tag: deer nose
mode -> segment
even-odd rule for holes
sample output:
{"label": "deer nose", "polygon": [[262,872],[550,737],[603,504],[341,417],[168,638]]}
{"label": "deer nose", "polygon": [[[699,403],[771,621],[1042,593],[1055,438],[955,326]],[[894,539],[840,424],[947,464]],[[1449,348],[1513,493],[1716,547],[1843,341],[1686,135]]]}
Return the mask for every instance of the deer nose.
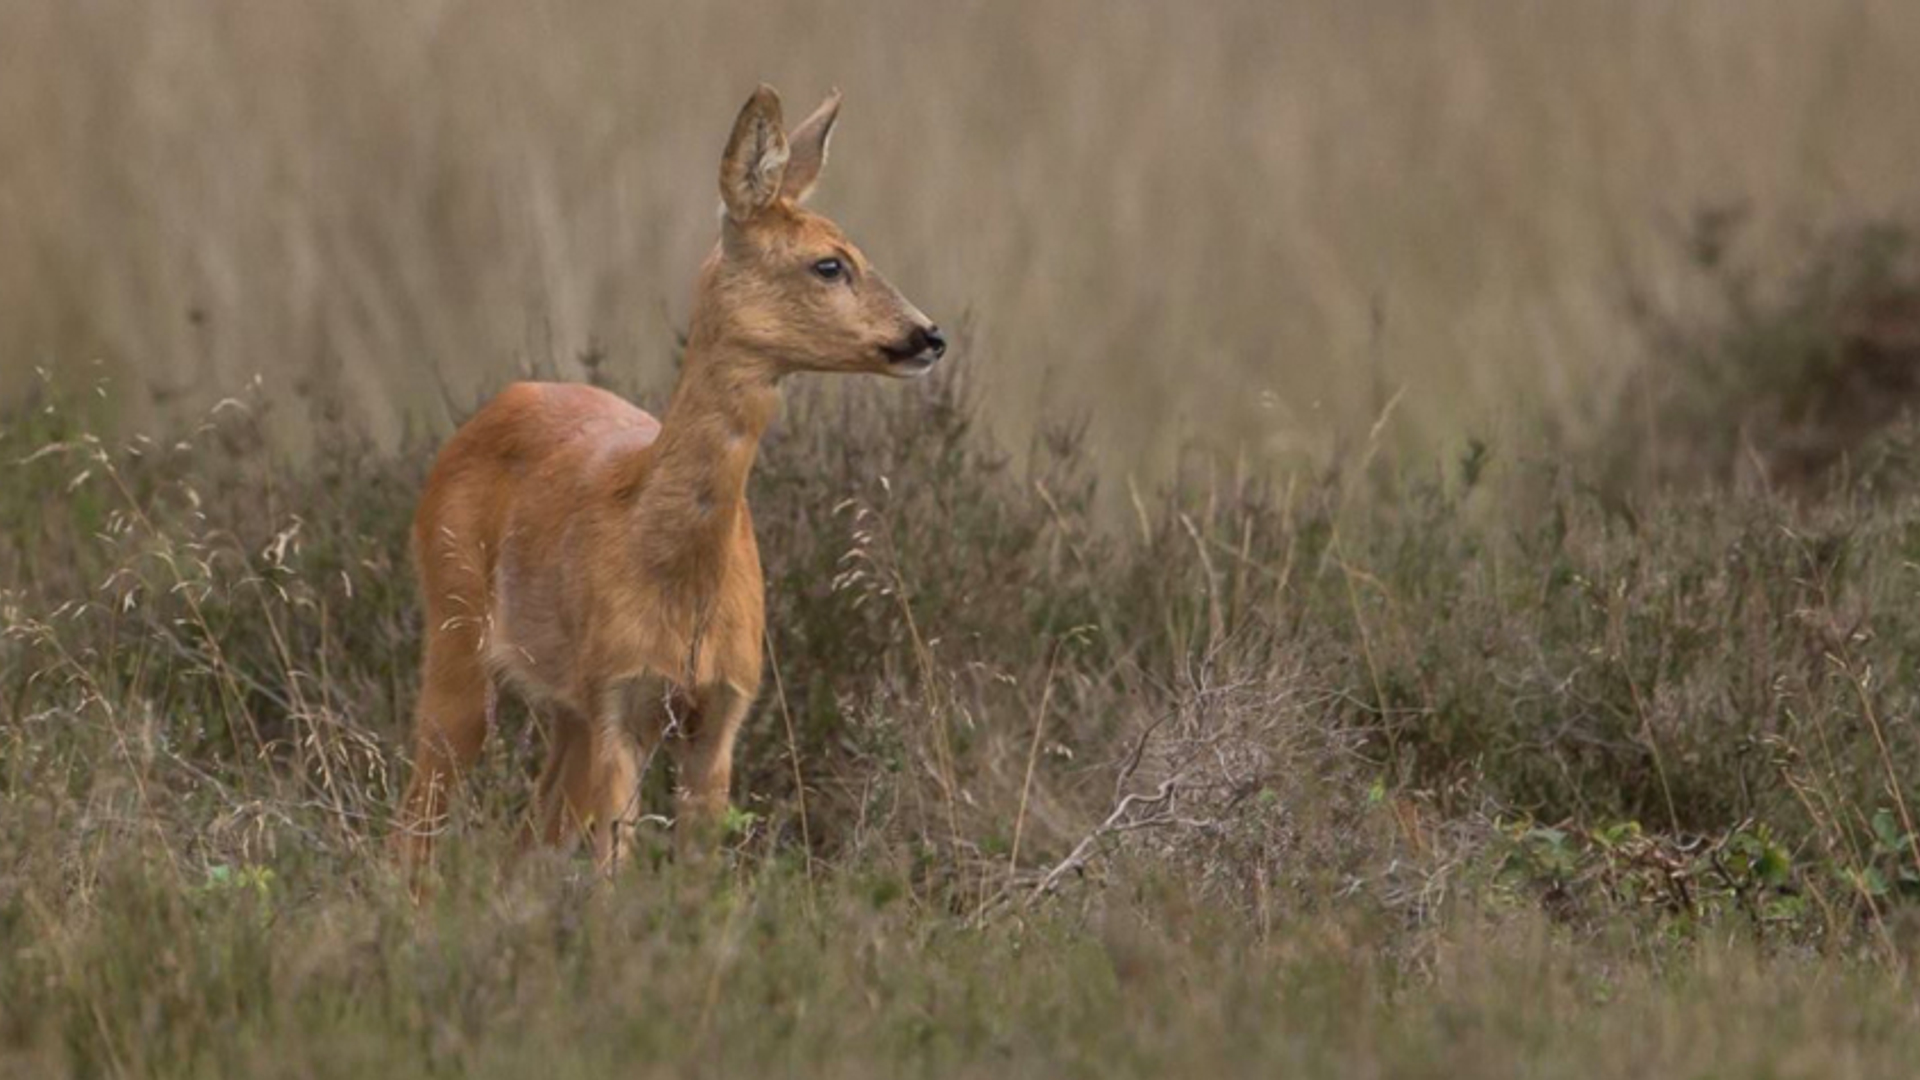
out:
{"label": "deer nose", "polygon": [[921,348],[932,353],[937,358],[943,356],[947,346],[947,341],[936,326],[929,326],[917,332],[920,342]]}

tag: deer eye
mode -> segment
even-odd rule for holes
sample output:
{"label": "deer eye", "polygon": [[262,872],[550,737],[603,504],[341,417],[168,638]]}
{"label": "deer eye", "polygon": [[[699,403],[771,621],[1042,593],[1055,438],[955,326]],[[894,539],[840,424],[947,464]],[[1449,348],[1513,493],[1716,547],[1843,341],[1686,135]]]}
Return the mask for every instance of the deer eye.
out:
{"label": "deer eye", "polygon": [[840,280],[846,276],[846,268],[841,259],[832,257],[822,259],[814,263],[811,268],[814,274],[823,280],[831,282]]}

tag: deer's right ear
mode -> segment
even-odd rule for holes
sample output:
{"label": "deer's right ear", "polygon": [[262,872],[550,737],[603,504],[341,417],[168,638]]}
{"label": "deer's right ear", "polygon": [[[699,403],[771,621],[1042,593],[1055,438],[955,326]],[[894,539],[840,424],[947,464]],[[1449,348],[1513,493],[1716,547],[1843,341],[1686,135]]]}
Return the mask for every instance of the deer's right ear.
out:
{"label": "deer's right ear", "polygon": [[783,130],[781,104],[777,92],[763,83],[742,108],[735,122],[720,168],[720,190],[728,217],[737,223],[744,224],[752,220],[778,197],[789,156],[787,140]]}

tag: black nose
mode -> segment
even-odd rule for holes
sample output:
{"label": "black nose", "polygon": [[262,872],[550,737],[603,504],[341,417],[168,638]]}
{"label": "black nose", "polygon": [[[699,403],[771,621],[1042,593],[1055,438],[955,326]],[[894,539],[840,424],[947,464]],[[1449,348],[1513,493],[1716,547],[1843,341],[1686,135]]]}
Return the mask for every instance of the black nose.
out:
{"label": "black nose", "polygon": [[916,332],[921,349],[932,352],[936,358],[944,355],[947,347],[947,341],[936,326],[930,326]]}

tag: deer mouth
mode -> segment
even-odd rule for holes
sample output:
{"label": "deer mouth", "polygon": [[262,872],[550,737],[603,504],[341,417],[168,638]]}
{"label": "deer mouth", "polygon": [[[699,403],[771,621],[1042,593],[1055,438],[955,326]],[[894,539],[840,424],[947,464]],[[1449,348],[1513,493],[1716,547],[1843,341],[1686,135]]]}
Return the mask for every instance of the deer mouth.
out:
{"label": "deer mouth", "polygon": [[905,348],[893,346],[886,346],[881,348],[887,373],[900,377],[917,377],[929,371],[938,363],[941,354],[930,348]]}
{"label": "deer mouth", "polygon": [[901,377],[918,377],[930,371],[938,362],[938,357],[929,350],[898,357],[889,351],[886,363],[886,369],[889,374]]}
{"label": "deer mouth", "polygon": [[933,367],[946,352],[947,342],[937,328],[930,326],[916,327],[906,339],[896,344],[880,347],[889,373],[903,377],[920,376]]}

